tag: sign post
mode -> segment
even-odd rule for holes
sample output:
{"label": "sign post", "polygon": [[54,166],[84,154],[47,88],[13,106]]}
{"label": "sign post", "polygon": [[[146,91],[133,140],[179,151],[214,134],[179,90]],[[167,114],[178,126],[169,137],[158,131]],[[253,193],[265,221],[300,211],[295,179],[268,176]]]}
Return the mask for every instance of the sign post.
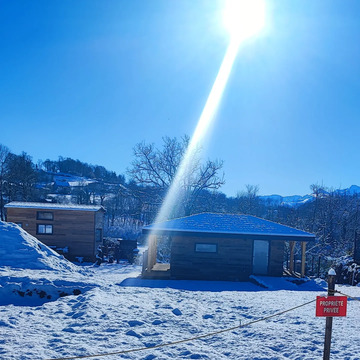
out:
{"label": "sign post", "polygon": [[333,317],[346,316],[347,306],[347,296],[334,296],[335,290],[335,282],[336,272],[331,268],[328,273],[328,296],[317,296],[316,303],[316,316],[325,316],[326,318],[325,336],[323,360],[330,360],[330,352],[332,331],[332,327]]}
{"label": "sign post", "polygon": [[335,290],[335,280],[336,274],[335,270],[331,268],[328,273],[328,296],[324,297],[318,296],[316,302],[316,316],[325,316],[326,318],[325,336],[324,347],[323,360],[330,360],[330,353],[332,330],[333,316],[346,316],[347,304],[347,296],[334,296]]}
{"label": "sign post", "polygon": [[[330,350],[331,344],[332,328],[333,318],[334,317],[330,316],[326,318],[325,336],[323,360],[329,360],[330,358]],[[328,296],[334,296],[335,284],[335,280],[336,272],[332,269],[330,269],[328,273]]]}
{"label": "sign post", "polygon": [[[324,351],[324,355],[323,360],[330,360],[330,348],[331,344],[332,322],[333,318],[334,317],[330,316],[326,318],[325,332]],[[335,279],[336,273],[334,269],[330,269],[328,275],[328,296],[334,296],[335,284]]]}

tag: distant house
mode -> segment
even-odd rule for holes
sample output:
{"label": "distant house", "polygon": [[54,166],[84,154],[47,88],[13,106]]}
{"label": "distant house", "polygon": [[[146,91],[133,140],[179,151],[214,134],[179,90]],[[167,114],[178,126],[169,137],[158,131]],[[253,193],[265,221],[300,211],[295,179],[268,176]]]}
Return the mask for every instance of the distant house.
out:
{"label": "distant house", "polygon": [[[290,248],[290,271],[294,272],[294,248],[296,242],[300,242],[302,251],[301,276],[305,275],[305,252],[307,242],[315,242],[315,236],[309,233],[253,216],[243,215],[203,213],[182,218],[175,219],[143,227],[143,233],[148,236],[149,246],[144,258],[143,277],[164,277],[168,276],[175,279],[237,280],[247,280],[251,274],[274,276],[283,276],[285,242],[289,242]],[[157,264],[156,260],[157,248],[157,240],[159,236],[170,236],[171,248],[170,264]]]}
{"label": "distant house", "polygon": [[94,261],[97,247],[103,243],[103,236],[104,208],[100,206],[54,204],[50,203],[20,202],[12,202],[5,205],[7,216],[7,221],[16,223],[29,233],[45,244],[62,253],[70,260],[74,260],[78,257],[82,258],[86,261]]}

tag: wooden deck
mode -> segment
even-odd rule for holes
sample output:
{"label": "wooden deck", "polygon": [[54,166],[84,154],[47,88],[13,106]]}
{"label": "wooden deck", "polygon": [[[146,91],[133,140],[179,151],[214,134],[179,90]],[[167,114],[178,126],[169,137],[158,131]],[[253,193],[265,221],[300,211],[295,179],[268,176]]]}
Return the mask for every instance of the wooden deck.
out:
{"label": "wooden deck", "polygon": [[167,264],[159,263],[155,263],[155,264],[150,271],[146,271],[142,273],[142,278],[149,279],[170,279],[170,264],[166,263]]}
{"label": "wooden deck", "polygon": [[[167,280],[171,279],[170,267],[170,263],[155,263],[151,270],[143,272],[141,276],[144,279],[152,279]],[[301,274],[294,272],[291,273],[289,270],[284,270],[282,277],[293,277],[301,279]]]}
{"label": "wooden deck", "polygon": [[293,271],[294,272],[290,272],[288,269],[284,269],[283,272],[283,277],[292,277],[301,278],[302,276],[301,274]]}

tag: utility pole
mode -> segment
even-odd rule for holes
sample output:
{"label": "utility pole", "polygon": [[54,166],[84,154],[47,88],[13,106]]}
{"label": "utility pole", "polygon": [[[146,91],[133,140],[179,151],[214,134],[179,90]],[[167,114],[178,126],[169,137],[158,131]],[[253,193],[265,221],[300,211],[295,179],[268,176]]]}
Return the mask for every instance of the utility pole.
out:
{"label": "utility pole", "polygon": [[[330,360],[330,350],[331,344],[332,328],[333,318],[334,317],[330,316],[326,317],[325,338],[324,345],[324,349],[323,360]],[[335,282],[336,274],[335,270],[331,268],[328,273],[328,296],[334,296],[335,291]]]}

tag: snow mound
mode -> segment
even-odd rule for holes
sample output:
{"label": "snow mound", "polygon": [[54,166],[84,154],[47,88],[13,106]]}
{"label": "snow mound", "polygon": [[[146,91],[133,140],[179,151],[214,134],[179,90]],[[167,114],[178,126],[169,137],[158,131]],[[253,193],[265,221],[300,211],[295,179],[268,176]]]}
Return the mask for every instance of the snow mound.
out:
{"label": "snow mound", "polygon": [[267,290],[274,291],[280,290],[295,291],[325,291],[326,283],[324,282],[312,280],[306,277],[305,278],[287,277],[273,277],[267,276],[251,275],[250,280],[255,283]]}
{"label": "snow mound", "polygon": [[78,272],[78,267],[67,260],[21,228],[17,225],[13,223],[8,223],[0,221],[0,267],[7,266],[14,268],[37,269],[45,270],[74,271]]}

